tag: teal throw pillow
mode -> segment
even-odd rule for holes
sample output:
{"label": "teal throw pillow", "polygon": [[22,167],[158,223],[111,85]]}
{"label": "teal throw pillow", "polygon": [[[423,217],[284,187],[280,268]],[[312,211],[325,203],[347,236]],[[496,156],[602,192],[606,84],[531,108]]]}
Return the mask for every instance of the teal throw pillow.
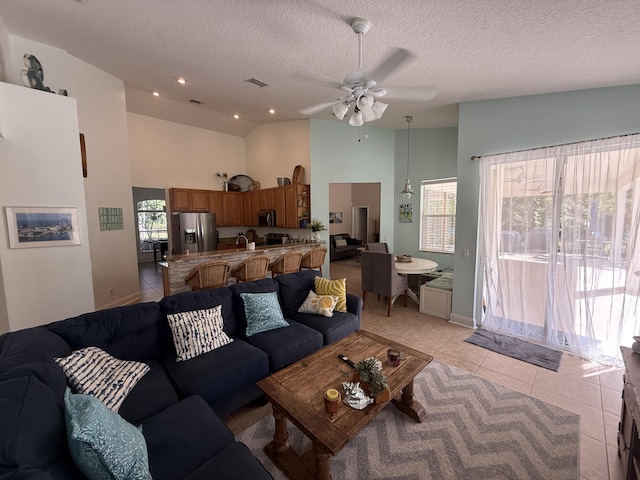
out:
{"label": "teal throw pillow", "polygon": [[246,336],[248,337],[258,333],[289,326],[284,317],[278,301],[277,292],[268,292],[266,293],[241,293],[241,297],[244,303],[245,316],[247,321]]}
{"label": "teal throw pillow", "polygon": [[105,479],[124,480],[151,480],[146,442],[140,429],[127,422],[119,415],[105,406],[102,402],[93,396],[82,394],[73,394],[68,387],[65,392],[65,416],[67,431],[67,440],[71,456],[82,473],[91,480]]}

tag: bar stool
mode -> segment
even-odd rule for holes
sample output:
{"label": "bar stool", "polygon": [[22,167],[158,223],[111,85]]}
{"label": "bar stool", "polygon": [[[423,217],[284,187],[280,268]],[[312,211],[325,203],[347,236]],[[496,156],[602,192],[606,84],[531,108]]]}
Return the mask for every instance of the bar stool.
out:
{"label": "bar stool", "polygon": [[270,260],[268,256],[256,254],[249,257],[236,266],[232,268],[230,275],[236,278],[238,283],[241,281],[247,282],[262,279],[266,276],[268,271]]}
{"label": "bar stool", "polygon": [[272,278],[278,275],[300,271],[301,260],[303,255],[303,251],[291,251],[280,256],[268,265],[272,273]]}
{"label": "bar stool", "polygon": [[308,252],[302,257],[300,265],[300,269],[306,268],[307,269],[319,269],[322,275],[322,266],[324,262],[327,251],[326,247],[319,247],[313,249]]}
{"label": "bar stool", "polygon": [[230,264],[228,262],[220,261],[210,261],[202,264],[196,267],[189,273],[185,279],[185,284],[191,286],[192,290],[199,290],[222,287],[225,285],[230,268]]}

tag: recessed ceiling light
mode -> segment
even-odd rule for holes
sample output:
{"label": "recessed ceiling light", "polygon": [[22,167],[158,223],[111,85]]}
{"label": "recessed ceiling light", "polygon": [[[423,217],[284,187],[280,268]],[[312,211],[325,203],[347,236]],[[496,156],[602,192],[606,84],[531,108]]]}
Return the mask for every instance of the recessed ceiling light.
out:
{"label": "recessed ceiling light", "polygon": [[237,114],[235,114],[234,113],[233,118],[238,119],[241,117]]}
{"label": "recessed ceiling light", "polygon": [[158,97],[160,96],[159,92],[155,91],[151,94],[153,94],[153,96]]}
{"label": "recessed ceiling light", "polygon": [[275,109],[271,108],[268,110],[269,113],[273,115],[274,113],[275,115]]}
{"label": "recessed ceiling light", "polygon": [[182,85],[185,85],[186,83],[186,79],[185,81],[184,77],[178,77],[177,80],[178,83]]}

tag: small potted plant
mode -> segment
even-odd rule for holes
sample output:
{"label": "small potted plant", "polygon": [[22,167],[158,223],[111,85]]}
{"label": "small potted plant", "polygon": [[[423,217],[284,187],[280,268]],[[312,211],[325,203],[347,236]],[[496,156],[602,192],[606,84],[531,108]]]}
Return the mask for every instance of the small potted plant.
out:
{"label": "small potted plant", "polygon": [[363,389],[367,394],[375,399],[375,404],[390,400],[390,393],[387,379],[382,370],[382,363],[374,357],[367,357],[355,365],[356,371],[354,381],[359,381]]}
{"label": "small potted plant", "polygon": [[321,237],[319,232],[325,230],[325,228],[323,224],[320,220],[316,219],[312,219],[310,223],[309,222],[309,227],[312,231],[314,234],[314,239],[317,243],[321,241]]}

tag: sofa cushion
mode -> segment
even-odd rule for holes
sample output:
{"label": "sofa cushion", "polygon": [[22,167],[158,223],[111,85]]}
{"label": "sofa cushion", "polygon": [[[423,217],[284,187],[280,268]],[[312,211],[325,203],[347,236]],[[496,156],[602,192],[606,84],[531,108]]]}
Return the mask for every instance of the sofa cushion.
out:
{"label": "sofa cushion", "polygon": [[317,294],[326,295],[334,295],[339,297],[339,300],[336,305],[335,310],[339,312],[347,312],[346,303],[346,278],[331,280],[326,279],[322,277],[317,277],[314,279],[315,285],[315,290]]}
{"label": "sofa cushion", "polygon": [[175,356],[167,356],[162,363],[181,398],[193,394],[201,395],[210,404],[220,397],[226,396],[238,389],[254,384],[269,374],[269,364],[267,354],[243,340],[236,338],[234,342],[185,362],[175,362]]}
{"label": "sofa cushion", "polygon": [[66,452],[64,415],[62,402],[49,387],[33,377],[23,377],[0,382],[0,475],[22,471],[26,475],[24,470],[44,468]]}
{"label": "sofa cushion", "polygon": [[[246,445],[240,442],[234,442],[227,447],[206,463],[186,477],[185,480],[209,480],[214,478],[220,480],[268,480],[273,478],[265,469],[258,459],[253,455]],[[237,467],[241,464],[242,468]]]}
{"label": "sofa cushion", "polygon": [[238,335],[244,337],[246,334],[247,323],[244,308],[244,302],[241,296],[242,293],[256,293],[279,292],[279,285],[276,279],[264,279],[250,282],[243,282],[231,285],[227,288],[232,292],[233,300],[233,306],[238,326]]}
{"label": "sofa cushion", "polygon": [[267,331],[248,337],[247,341],[264,352],[268,355],[270,368],[273,373],[293,363],[322,348],[323,342],[323,337],[319,332],[298,323],[290,321],[288,326],[290,327]]}
{"label": "sofa cushion", "polygon": [[52,360],[45,362],[30,363],[12,368],[4,371],[0,376],[0,381],[14,378],[27,377],[35,377],[54,391],[58,398],[62,398],[67,385],[67,379],[61,368]]}
{"label": "sofa cushion", "polygon": [[221,313],[222,306],[218,305],[212,308],[171,314],[167,316],[177,354],[177,361],[185,361],[225,345],[233,341],[223,330],[223,321]]}
{"label": "sofa cushion", "polygon": [[360,320],[356,315],[350,312],[334,312],[333,317],[329,318],[307,313],[296,313],[289,318],[294,321],[300,323],[317,331],[323,336],[323,341],[324,345],[329,345],[351,334],[360,329]]}
{"label": "sofa cushion", "polygon": [[145,439],[140,430],[127,422],[97,399],[90,395],[74,394],[67,388],[64,398],[68,445],[71,455],[83,474],[92,480],[112,479],[117,480],[152,480],[149,471],[147,449]]}
{"label": "sofa cushion", "polygon": [[[142,422],[142,431],[146,439],[152,476],[154,480],[172,480],[181,479],[207,461],[234,441],[233,435],[207,404],[199,396],[191,396]],[[238,469],[242,471],[242,465],[238,464]],[[209,478],[220,478],[216,474]]]}
{"label": "sofa cushion", "polygon": [[51,332],[45,327],[34,327],[5,334],[0,337],[0,375],[14,367],[32,363],[51,361],[54,357],[61,356],[65,356],[71,353],[72,349],[61,337]]}
{"label": "sofa cushion", "polygon": [[244,332],[244,326],[239,327],[234,310],[232,292],[227,288],[218,288],[216,289],[209,289],[193,292],[184,292],[165,297],[161,300],[160,304],[162,312],[165,316],[169,314],[212,308],[220,305],[224,322],[223,328],[226,333],[231,336],[237,336]]}
{"label": "sofa cushion", "polygon": [[345,239],[336,239],[335,241],[336,247],[346,247],[347,245],[347,240]]}
{"label": "sofa cushion", "polygon": [[279,285],[279,295],[282,308],[285,317],[290,319],[290,315],[297,312],[300,306],[305,300],[309,291],[314,288],[314,281],[315,277],[320,275],[320,272],[316,270],[304,270],[302,271],[283,275],[279,275],[275,278]]}
{"label": "sofa cushion", "polygon": [[69,381],[70,385],[76,393],[92,395],[101,401],[110,409],[116,412],[128,394],[135,385],[149,370],[149,366],[144,363],[117,359],[97,347],[87,347],[76,351],[64,358],[56,358],[55,360],[62,368]]}
{"label": "sofa cushion", "polygon": [[150,369],[136,384],[123,401],[118,411],[121,416],[130,423],[137,424],[144,419],[178,402],[178,396],[162,365],[156,361],[151,360],[146,362]]}
{"label": "sofa cushion", "polygon": [[61,337],[75,350],[90,346],[96,346],[118,358],[141,361],[160,358],[164,351],[166,343],[164,337],[166,333],[159,305],[154,302],[148,302],[120,307],[89,313],[50,324],[46,327]]}
{"label": "sofa cushion", "polygon": [[339,299],[339,297],[331,295],[318,295],[311,289],[306,299],[297,311],[300,313],[307,313],[319,315],[327,317],[332,317],[335,306]]}
{"label": "sofa cushion", "polygon": [[247,323],[246,334],[247,337],[262,332],[290,326],[284,319],[278,300],[277,292],[267,292],[265,293],[241,293],[240,295],[244,303],[244,311]]}

